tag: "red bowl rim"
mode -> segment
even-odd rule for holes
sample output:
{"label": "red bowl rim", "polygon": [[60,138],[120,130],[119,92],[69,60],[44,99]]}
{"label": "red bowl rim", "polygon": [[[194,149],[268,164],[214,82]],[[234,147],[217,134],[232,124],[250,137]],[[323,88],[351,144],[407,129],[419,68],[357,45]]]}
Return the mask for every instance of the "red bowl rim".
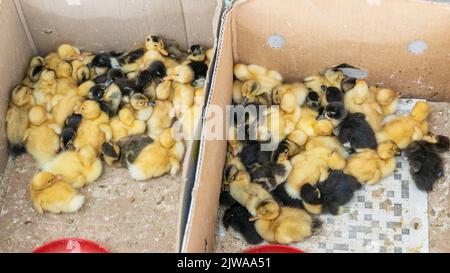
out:
{"label": "red bowl rim", "polygon": [[[275,253],[279,253],[283,254],[294,253],[304,254],[306,252],[296,247],[295,247],[283,245],[265,245],[263,246],[258,246],[245,251],[244,253],[249,254],[261,254],[268,253],[266,254]],[[272,252],[276,249],[280,251],[274,252]]]}
{"label": "red bowl rim", "polygon": [[53,246],[54,245],[58,245],[62,243],[67,242],[70,240],[79,242],[82,244],[88,244],[95,248],[99,249],[97,250],[99,251],[95,253],[110,253],[110,251],[106,248],[95,242],[90,240],[79,238],[62,238],[64,239],[59,239],[47,242],[41,246],[40,246],[31,252],[34,253],[53,253],[51,252],[45,251],[45,249]]}

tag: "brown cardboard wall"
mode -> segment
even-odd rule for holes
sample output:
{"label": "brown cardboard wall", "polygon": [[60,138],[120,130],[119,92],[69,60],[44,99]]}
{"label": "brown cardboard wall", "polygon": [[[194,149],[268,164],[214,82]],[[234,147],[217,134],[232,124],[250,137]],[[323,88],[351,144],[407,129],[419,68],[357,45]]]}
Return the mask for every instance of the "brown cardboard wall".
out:
{"label": "brown cardboard wall", "polygon": [[[306,1],[284,0],[282,5],[276,0],[259,1],[252,0],[243,2],[233,13],[233,44],[235,55],[235,61],[264,65],[277,70],[289,80],[296,80],[327,67],[346,62],[370,71],[369,81],[376,83],[383,83],[410,96],[421,98],[431,98],[435,100],[450,100],[449,86],[450,56],[450,5],[406,0],[379,0],[375,1],[345,0],[330,1],[324,0]],[[425,41],[427,49],[420,54],[412,54],[408,49],[409,44],[418,40]],[[283,36],[286,45],[279,49],[270,47],[267,41],[272,34]]]}
{"label": "brown cardboard wall", "polygon": [[[185,239],[184,241],[183,252],[193,252],[197,253],[210,252],[214,243],[212,240],[216,225],[217,213],[217,208],[222,178],[222,172],[225,161],[226,145],[228,144],[223,140],[209,140],[202,143],[200,154],[205,160],[199,159],[200,169],[192,194],[193,203],[192,201]],[[231,104],[231,97],[229,92],[232,88],[233,82],[233,75],[228,72],[233,70],[232,46],[226,46],[219,49],[219,53],[217,60],[221,62],[215,65],[214,74],[223,76],[213,78],[212,84],[217,92],[211,93],[210,98],[209,105],[218,105],[222,106]],[[226,116],[219,117],[214,115],[212,111],[207,105],[205,125],[204,131],[213,131],[214,123],[208,123],[209,120],[216,119],[220,119],[226,122]],[[231,45],[231,30],[228,26],[222,36],[222,45]],[[226,20],[225,25],[229,26],[230,20]],[[222,123],[223,129],[225,131],[225,123]]]}
{"label": "brown cardboard wall", "polygon": [[[23,77],[26,68],[32,53],[32,49],[30,45],[25,32],[22,27],[21,23],[17,16],[16,8],[13,2],[9,0],[7,1],[0,1],[0,86],[0,95],[2,99],[0,103],[0,116],[5,117],[7,107],[9,94],[14,85],[20,82]],[[2,117],[0,124],[0,130],[1,134],[0,143],[0,173],[3,173],[7,160],[7,151],[5,131],[5,121]]]}
{"label": "brown cardboard wall", "polygon": [[200,43],[211,47],[214,41],[212,21],[216,5],[216,0],[195,0],[191,1],[173,0],[98,0],[94,1],[84,0],[19,0],[28,26],[33,39],[39,52],[44,54],[54,50],[59,43],[72,43],[82,47],[87,50],[97,51],[102,50],[123,50],[142,44],[144,38],[151,33],[159,34],[168,39],[176,41],[181,46],[185,48],[191,43]]}

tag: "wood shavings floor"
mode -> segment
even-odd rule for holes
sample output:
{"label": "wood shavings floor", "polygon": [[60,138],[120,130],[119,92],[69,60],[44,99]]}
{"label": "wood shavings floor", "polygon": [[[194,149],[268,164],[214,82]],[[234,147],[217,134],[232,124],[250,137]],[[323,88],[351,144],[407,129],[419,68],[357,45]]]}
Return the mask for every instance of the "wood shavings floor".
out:
{"label": "wood shavings floor", "polygon": [[35,212],[30,201],[28,187],[30,179],[36,172],[35,162],[29,155],[25,155],[10,161],[5,174],[0,184],[0,204],[2,208],[0,216],[0,252],[29,252],[46,242],[67,237],[77,237],[95,241],[113,252],[177,252],[177,237],[178,217],[182,185],[181,178],[173,179],[169,177],[165,177],[147,182],[139,183],[131,179],[126,169],[117,169],[105,168],[100,180],[89,185],[81,191],[88,197],[84,206],[77,214],[57,215],[46,214],[42,216]]}
{"label": "wood shavings floor", "polygon": [[[446,253],[450,252],[450,199],[448,198],[450,193],[450,153],[445,153],[443,157],[445,164],[444,170],[447,170],[446,176],[435,185],[435,189],[428,197],[429,209],[428,213],[429,217],[429,240],[430,238],[429,248],[431,253]],[[436,134],[450,136],[450,129],[449,125],[450,119],[450,103],[441,103],[431,103],[432,107],[432,113],[430,118],[431,130]],[[250,247],[242,240],[238,234],[231,230],[223,234],[220,233],[219,227],[217,230],[215,246],[215,252],[225,252],[240,253]]]}

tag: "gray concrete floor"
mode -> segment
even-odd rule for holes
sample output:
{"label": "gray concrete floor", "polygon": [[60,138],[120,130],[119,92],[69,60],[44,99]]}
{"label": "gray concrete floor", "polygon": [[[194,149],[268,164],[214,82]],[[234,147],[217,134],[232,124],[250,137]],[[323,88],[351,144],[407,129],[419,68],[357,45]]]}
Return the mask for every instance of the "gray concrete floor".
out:
{"label": "gray concrete floor", "polygon": [[[429,248],[431,253],[446,253],[450,252],[450,201],[449,197],[450,191],[450,152],[443,155],[445,163],[446,176],[435,186],[435,190],[428,196],[429,204],[429,219],[430,243]],[[436,134],[450,136],[449,120],[450,118],[450,103],[432,103],[432,114],[430,118],[431,130]],[[240,237],[238,234],[231,230],[224,234],[220,234],[220,230],[218,227],[216,236],[215,249],[216,252],[227,252],[238,253],[250,248]]]}
{"label": "gray concrete floor", "polygon": [[34,211],[30,200],[28,187],[30,179],[37,171],[33,159],[27,154],[14,160],[10,160],[6,173],[1,182],[2,186],[3,199],[0,217],[0,252],[29,252],[46,242],[65,237],[77,237],[95,241],[113,252],[177,252],[177,242],[178,215],[180,206],[180,195],[182,187],[181,178],[173,179],[169,177],[165,177],[142,183],[135,182],[130,177],[126,169],[116,169],[106,168],[100,180],[86,187],[82,191],[87,197],[84,207],[76,214],[57,215],[47,214],[41,216]]}

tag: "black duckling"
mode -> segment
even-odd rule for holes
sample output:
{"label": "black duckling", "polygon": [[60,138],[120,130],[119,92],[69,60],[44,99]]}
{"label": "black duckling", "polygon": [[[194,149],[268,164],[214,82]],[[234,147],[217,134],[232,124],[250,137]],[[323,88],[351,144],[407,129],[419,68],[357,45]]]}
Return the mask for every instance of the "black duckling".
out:
{"label": "black duckling", "polygon": [[410,172],[413,179],[418,188],[423,191],[431,192],[436,181],[444,176],[444,170],[443,161],[439,154],[449,150],[449,138],[444,136],[437,136],[438,143],[434,144],[424,141],[417,141],[410,145],[404,152],[406,157],[410,164]]}
{"label": "black duckling", "polygon": [[329,213],[336,216],[342,212],[342,207],[352,200],[354,193],[363,186],[353,177],[345,174],[341,171],[332,171],[324,182],[319,183],[315,186],[307,184],[301,188],[301,197],[304,203],[305,208],[311,213],[316,214],[325,213]]}
{"label": "black duckling", "polygon": [[82,119],[82,115],[80,114],[73,114],[66,120],[60,136],[61,148],[66,151],[67,150],[74,150],[74,141],[77,135],[77,131],[81,123]]}
{"label": "black duckling", "polygon": [[245,207],[239,205],[235,205],[225,211],[223,219],[223,223],[224,227],[228,230],[231,226],[234,230],[242,235],[246,242],[252,245],[258,245],[264,241],[262,237],[257,233],[255,226],[255,222],[248,221],[252,216]]}

